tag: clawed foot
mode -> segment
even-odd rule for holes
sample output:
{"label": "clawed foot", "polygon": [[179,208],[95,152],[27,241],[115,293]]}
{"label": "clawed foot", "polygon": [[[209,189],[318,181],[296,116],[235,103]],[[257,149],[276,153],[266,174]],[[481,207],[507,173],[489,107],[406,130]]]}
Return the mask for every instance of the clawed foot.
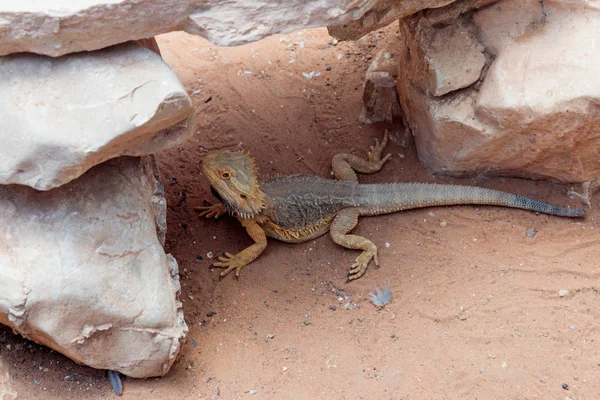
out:
{"label": "clawed foot", "polygon": [[381,158],[383,152],[388,142],[388,136],[389,136],[387,131],[385,131],[384,136],[380,144],[378,139],[375,139],[375,146],[370,146],[370,150],[368,153],[368,157],[371,162],[377,163],[381,166],[391,157],[391,153],[388,153],[385,157]]}
{"label": "clawed foot", "polygon": [[213,218],[218,218],[227,212],[222,202],[208,206],[204,206],[196,207],[195,206],[194,211],[198,212],[200,217]]}
{"label": "clawed foot", "polygon": [[351,267],[348,273],[347,282],[357,279],[363,276],[365,273],[372,258],[374,261],[376,266],[379,266],[377,254],[377,250],[376,248],[373,250],[365,250],[356,258],[355,262]]}
{"label": "clawed foot", "polygon": [[580,199],[583,204],[588,206],[588,208],[591,208],[591,200],[595,193],[600,190],[600,179],[596,179],[596,180],[584,182],[582,185],[583,193],[576,192],[572,187],[568,194],[568,195],[576,197]]}
{"label": "clawed foot", "polygon": [[224,256],[219,256],[218,259],[219,261],[213,263],[211,267],[224,268],[225,270],[220,273],[220,279],[221,279],[231,272],[236,269],[235,278],[239,280],[240,270],[247,264],[236,255],[233,255],[226,252]]}

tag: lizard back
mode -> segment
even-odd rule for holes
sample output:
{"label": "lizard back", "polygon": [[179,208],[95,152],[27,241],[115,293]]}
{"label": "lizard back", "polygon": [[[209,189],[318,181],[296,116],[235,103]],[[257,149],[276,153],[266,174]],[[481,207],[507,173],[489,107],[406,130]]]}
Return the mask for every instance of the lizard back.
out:
{"label": "lizard back", "polygon": [[332,180],[310,175],[293,175],[270,179],[261,183],[261,188],[272,205],[269,209],[269,219],[278,226],[285,229],[298,230],[330,223],[339,210],[357,205],[357,193],[360,185],[354,182]]}

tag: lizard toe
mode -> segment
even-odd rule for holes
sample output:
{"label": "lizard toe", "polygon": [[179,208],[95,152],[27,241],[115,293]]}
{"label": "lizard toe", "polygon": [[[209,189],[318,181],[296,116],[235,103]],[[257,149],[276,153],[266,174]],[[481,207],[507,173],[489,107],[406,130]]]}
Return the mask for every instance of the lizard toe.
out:
{"label": "lizard toe", "polygon": [[222,278],[224,277],[236,268],[235,266],[230,266],[225,269],[225,270],[220,273],[220,277]]}
{"label": "lizard toe", "polygon": [[353,264],[352,264],[348,272],[348,276],[356,274],[360,269],[360,265],[356,262]]}
{"label": "lizard toe", "polygon": [[363,265],[356,265],[356,262],[351,269],[348,274],[347,281],[348,282],[355,280],[363,276],[366,272],[367,267]]}

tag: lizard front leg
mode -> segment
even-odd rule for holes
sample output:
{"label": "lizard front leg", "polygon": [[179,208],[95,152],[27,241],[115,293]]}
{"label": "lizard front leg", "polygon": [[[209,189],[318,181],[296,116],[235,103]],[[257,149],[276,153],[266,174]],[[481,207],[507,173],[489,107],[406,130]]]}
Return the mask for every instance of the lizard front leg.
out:
{"label": "lizard front leg", "polygon": [[377,252],[377,248],[375,244],[369,240],[361,236],[348,234],[357,224],[360,214],[360,210],[356,208],[347,208],[338,212],[334,219],[330,228],[330,234],[334,242],[346,248],[353,249],[360,249],[364,251],[356,258],[355,262],[349,270],[347,280],[349,281],[357,279],[364,275],[371,260],[374,259],[376,265],[378,265]]}
{"label": "lizard front leg", "polygon": [[226,213],[226,207],[222,203],[218,203],[208,206],[202,206],[193,208],[195,212],[198,212],[200,217],[206,216],[206,218],[210,218],[214,217],[216,219]]}
{"label": "lizard front leg", "polygon": [[253,220],[245,219],[240,219],[240,221],[245,228],[250,237],[254,240],[255,243],[235,255],[229,253],[225,253],[225,256],[220,256],[217,261],[212,266],[226,269],[219,274],[221,278],[225,276],[234,269],[236,270],[236,278],[239,278],[239,276],[241,269],[256,259],[265,249],[267,245],[267,239],[264,231],[260,225]]}
{"label": "lizard front leg", "polygon": [[334,175],[339,180],[358,182],[356,171],[362,173],[371,173],[378,172],[384,164],[391,156],[391,153],[382,158],[382,153],[388,141],[388,133],[386,130],[381,144],[377,138],[374,146],[370,146],[370,150],[368,153],[368,159],[366,160],[351,154],[345,153],[338,154],[333,157],[332,164]]}

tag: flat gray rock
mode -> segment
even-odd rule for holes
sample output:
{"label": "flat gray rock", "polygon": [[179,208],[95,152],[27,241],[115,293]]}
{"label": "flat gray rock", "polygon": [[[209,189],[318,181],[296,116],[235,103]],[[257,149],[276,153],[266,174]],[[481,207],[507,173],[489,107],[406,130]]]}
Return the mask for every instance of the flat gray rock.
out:
{"label": "flat gray rock", "polygon": [[41,190],[48,190],[62,185],[78,177],[90,168],[109,159],[123,155],[142,156],[178,145],[194,134],[193,109],[192,102],[176,75],[158,54],[135,43],[128,43],[99,51],[79,53],[58,58],[29,54],[18,54],[0,58],[0,180],[0,184],[22,184]]}
{"label": "flat gray rock", "polygon": [[273,1],[269,0],[146,0],[142,1],[120,0],[6,0],[0,3],[0,55],[22,52],[30,52],[54,56],[86,50],[95,50],[123,42],[155,36],[162,33],[179,30],[204,37],[216,45],[238,45],[255,41],[270,35],[289,32],[305,28],[337,25],[336,34],[343,37],[355,39],[369,32],[389,24],[400,18],[430,7],[438,7],[449,3],[454,0],[296,0]]}

